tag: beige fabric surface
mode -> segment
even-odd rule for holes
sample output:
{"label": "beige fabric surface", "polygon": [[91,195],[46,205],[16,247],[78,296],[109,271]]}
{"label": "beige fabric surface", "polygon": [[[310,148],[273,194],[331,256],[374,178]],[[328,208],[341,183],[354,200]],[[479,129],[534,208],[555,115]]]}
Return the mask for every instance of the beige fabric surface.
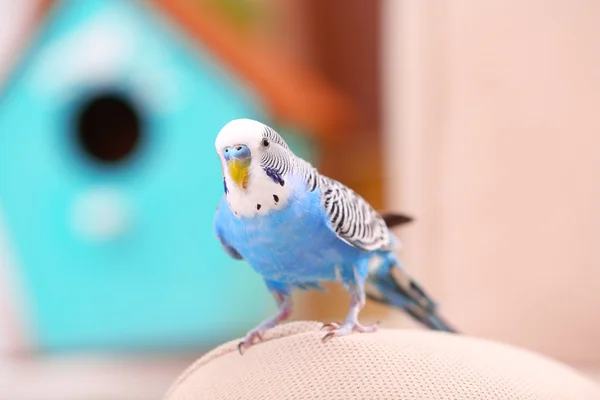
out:
{"label": "beige fabric surface", "polygon": [[292,322],[273,329],[266,334],[265,341],[249,349],[241,356],[237,350],[237,341],[226,343],[202,357],[178,378],[166,395],[165,400],[239,399],[403,399],[408,400],[479,399],[542,400],[600,400],[600,387],[567,366],[534,353],[507,345],[472,337],[419,330],[384,330],[370,334],[355,334],[321,343],[321,324],[316,322]]}

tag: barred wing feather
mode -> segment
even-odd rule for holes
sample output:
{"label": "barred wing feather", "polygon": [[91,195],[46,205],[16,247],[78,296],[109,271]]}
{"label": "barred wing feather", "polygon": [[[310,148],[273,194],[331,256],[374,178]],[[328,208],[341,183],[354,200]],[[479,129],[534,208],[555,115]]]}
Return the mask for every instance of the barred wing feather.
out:
{"label": "barred wing feather", "polygon": [[339,182],[329,178],[321,177],[322,202],[328,216],[331,229],[337,234],[339,238],[351,245],[366,251],[372,251],[386,248],[390,246],[390,234],[385,222],[378,212],[372,208],[366,200],[349,188]]}

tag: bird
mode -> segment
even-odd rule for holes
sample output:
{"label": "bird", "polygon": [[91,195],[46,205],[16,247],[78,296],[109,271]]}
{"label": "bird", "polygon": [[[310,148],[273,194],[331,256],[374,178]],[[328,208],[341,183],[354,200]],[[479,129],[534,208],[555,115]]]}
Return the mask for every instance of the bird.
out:
{"label": "bird", "polygon": [[410,222],[412,218],[403,214],[379,213],[362,197],[344,184],[321,174],[310,163],[295,155],[280,134],[262,122],[245,118],[232,120],[222,127],[215,140],[215,148],[221,162],[224,193],[216,209],[213,226],[215,234],[227,254],[237,260],[245,260],[256,273],[260,274],[279,307],[276,314],[249,331],[239,343],[238,348],[241,354],[262,339],[265,332],[289,318],[292,312],[292,294],[294,290],[323,289],[322,282],[340,282],[350,294],[350,308],[343,323],[332,322],[322,325],[327,332],[322,338],[323,342],[355,332],[375,332],[378,324],[362,325],[358,318],[367,298],[400,308],[429,329],[454,333],[455,329],[442,318],[437,309],[437,304],[412,277],[396,255],[395,251],[400,243],[389,228]]}

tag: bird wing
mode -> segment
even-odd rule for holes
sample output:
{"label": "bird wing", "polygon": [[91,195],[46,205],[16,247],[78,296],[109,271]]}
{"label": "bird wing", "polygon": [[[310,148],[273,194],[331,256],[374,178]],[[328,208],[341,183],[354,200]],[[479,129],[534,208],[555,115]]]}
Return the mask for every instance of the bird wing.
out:
{"label": "bird wing", "polygon": [[220,216],[221,208],[223,203],[223,199],[219,204],[215,213],[214,226],[214,231],[222,246],[226,253],[233,258],[239,260],[243,259],[242,255],[232,246],[227,242],[224,236],[222,227],[219,222],[220,220]]}
{"label": "bird wing", "polygon": [[223,248],[228,255],[237,260],[242,260],[243,258],[236,249],[228,244],[227,243],[222,236],[217,231],[217,236]]}
{"label": "bird wing", "polygon": [[377,211],[371,207],[369,203],[351,189],[339,182],[329,178],[321,177],[322,202],[332,230],[336,233],[339,238],[351,245],[366,251],[372,251],[390,247],[390,234],[385,221]]}

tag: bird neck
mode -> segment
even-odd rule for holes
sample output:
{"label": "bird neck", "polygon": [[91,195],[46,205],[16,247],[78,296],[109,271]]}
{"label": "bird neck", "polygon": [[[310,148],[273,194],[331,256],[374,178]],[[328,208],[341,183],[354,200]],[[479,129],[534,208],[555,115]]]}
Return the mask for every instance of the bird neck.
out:
{"label": "bird neck", "polygon": [[250,218],[265,215],[272,211],[284,208],[287,204],[291,195],[290,184],[285,181],[285,177],[278,175],[274,177],[274,173],[269,173],[260,167],[253,166],[251,168],[246,188],[241,188],[236,185],[230,177],[225,174],[226,195],[229,206],[236,216]]}

